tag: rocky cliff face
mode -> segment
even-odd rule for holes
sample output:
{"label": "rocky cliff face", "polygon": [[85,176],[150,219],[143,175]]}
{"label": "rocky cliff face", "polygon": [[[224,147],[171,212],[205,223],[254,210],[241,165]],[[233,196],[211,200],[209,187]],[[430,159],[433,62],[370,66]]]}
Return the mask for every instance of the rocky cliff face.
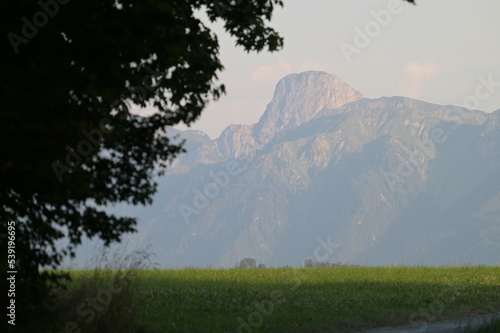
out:
{"label": "rocky cliff face", "polygon": [[288,131],[297,127],[309,121],[320,111],[325,108],[339,108],[346,104],[362,98],[362,94],[352,88],[336,76],[321,72],[310,71],[305,73],[289,75],[278,82],[275,90],[274,97],[268,105],[263,115],[255,126],[253,131],[258,142],[265,144],[274,138],[279,137]]}
{"label": "rocky cliff face", "polygon": [[221,153],[229,159],[234,158],[241,158],[249,155],[249,154],[260,146],[253,134],[253,125],[231,125],[222,132],[220,136],[215,142]]}
{"label": "rocky cliff face", "polygon": [[159,192],[149,213],[130,213],[141,217],[141,237],[149,242],[163,265],[232,266],[245,257],[252,257],[269,265],[300,265],[307,256],[321,261],[346,262],[357,264],[389,264],[393,263],[437,265],[463,263],[497,264],[500,247],[500,110],[492,114],[451,106],[443,106],[403,97],[366,98],[333,75],[317,72],[289,75],[279,82],[272,100],[256,125],[231,125],[215,141],[198,132],[178,132],[187,136],[190,152],[178,160],[178,167],[160,182]]}
{"label": "rocky cliff face", "polygon": [[258,123],[253,125],[231,125],[224,130],[218,139],[212,142],[204,142],[204,144],[189,150],[190,157],[183,156],[174,165],[194,165],[198,163],[211,164],[220,161],[220,155],[227,159],[240,158],[247,156],[256,150],[261,149],[271,141],[277,139],[290,130],[296,128],[312,119],[322,110],[326,108],[339,108],[344,105],[362,98],[362,94],[352,88],[336,76],[322,72],[311,71],[298,74],[291,74],[280,80],[277,85],[272,99]]}

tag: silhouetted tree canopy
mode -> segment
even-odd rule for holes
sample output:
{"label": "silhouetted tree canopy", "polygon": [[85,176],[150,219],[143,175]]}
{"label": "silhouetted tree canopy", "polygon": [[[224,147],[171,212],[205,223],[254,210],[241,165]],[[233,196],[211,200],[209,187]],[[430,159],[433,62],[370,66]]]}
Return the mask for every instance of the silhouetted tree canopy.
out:
{"label": "silhouetted tree canopy", "polygon": [[[245,51],[280,50],[284,40],[268,25],[275,7],[283,5],[281,0],[210,1],[206,0],[139,1],[129,0],[74,1],[64,0],[16,0],[4,5],[1,20],[3,42],[1,54],[2,79],[0,125],[1,154],[0,190],[1,220],[5,228],[8,221],[16,221],[16,247],[17,269],[27,277],[31,271],[35,280],[40,266],[57,266],[65,255],[71,255],[83,236],[98,237],[107,244],[120,240],[122,233],[133,232],[136,221],[132,218],[113,216],[100,207],[114,203],[149,204],[156,189],[154,178],[165,163],[183,150],[180,143],[171,141],[163,134],[166,127],[182,122],[189,125],[198,117],[208,101],[219,99],[225,87],[217,82],[217,75],[223,68],[219,58],[219,44],[216,35],[198,17],[197,12],[204,12],[211,21],[222,21],[225,29]],[[152,104],[159,112],[147,117],[130,114],[131,103],[144,107]],[[70,244],[62,250],[55,243],[66,236]],[[6,243],[2,237],[3,250]]]}
{"label": "silhouetted tree canopy", "polygon": [[240,269],[246,269],[250,268],[252,269],[257,268],[257,264],[256,259],[247,257],[241,260],[239,266]]}
{"label": "silhouetted tree canopy", "polygon": [[309,258],[304,259],[304,261],[303,266],[306,267],[317,267],[317,263],[318,263],[316,259],[312,258],[309,257]]}

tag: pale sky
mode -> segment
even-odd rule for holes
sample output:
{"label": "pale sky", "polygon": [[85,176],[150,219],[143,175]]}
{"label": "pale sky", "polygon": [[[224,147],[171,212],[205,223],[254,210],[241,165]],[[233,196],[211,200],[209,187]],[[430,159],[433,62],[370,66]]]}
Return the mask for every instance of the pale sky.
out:
{"label": "pale sky", "polygon": [[[271,53],[248,54],[236,47],[233,39],[223,32],[220,24],[214,26],[221,44],[221,59],[225,69],[220,75],[220,81],[226,85],[227,94],[218,101],[211,103],[191,129],[203,130],[213,138],[218,137],[221,131],[230,124],[251,124],[257,122],[272,97],[276,83],[287,74],[311,70],[321,70],[336,75],[369,98],[400,95],[440,104],[462,105],[468,96],[477,96],[477,85],[484,84],[479,90],[478,109],[490,112],[500,108],[500,0],[417,0],[417,6],[398,0],[285,0],[285,8],[276,8],[271,24],[285,39],[285,46],[282,51]],[[357,48],[357,53],[351,53],[349,63],[340,46],[348,44]],[[380,13],[381,9],[391,13],[390,17],[381,15],[382,24],[377,22],[373,12]],[[366,33],[367,28],[369,43],[358,36],[357,46],[354,39],[360,30]],[[484,86],[488,79],[494,83]]]}

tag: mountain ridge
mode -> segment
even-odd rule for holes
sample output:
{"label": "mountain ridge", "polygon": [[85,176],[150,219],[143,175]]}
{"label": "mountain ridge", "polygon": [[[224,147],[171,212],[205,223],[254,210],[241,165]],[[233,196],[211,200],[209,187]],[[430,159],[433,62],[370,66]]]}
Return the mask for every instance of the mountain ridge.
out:
{"label": "mountain ridge", "polygon": [[[328,107],[340,107],[345,104],[362,98],[362,94],[352,88],[336,76],[323,72],[309,71],[304,73],[287,75],[277,83],[273,97],[271,101],[257,123],[251,125],[233,124],[226,127],[218,138],[205,147],[198,148],[202,154],[207,151],[216,152],[228,158],[240,158],[249,154],[256,149],[260,149],[272,140],[289,130],[299,126],[313,118],[321,110]],[[206,158],[203,163],[208,164],[220,161],[216,158]],[[184,164],[182,158],[173,164],[176,166]],[[303,98],[303,96],[313,94],[317,98]],[[303,100],[312,101],[308,104],[304,104]],[[197,162],[201,158],[195,158]]]}
{"label": "mountain ridge", "polygon": [[[337,77],[307,72],[299,80],[300,74],[282,79],[275,102],[268,105],[265,111],[290,112],[284,119],[282,127],[266,136],[255,125],[231,125],[214,141],[201,132],[189,131],[188,152],[178,159],[160,182],[159,191],[150,210],[138,212],[128,207],[125,211],[140,218],[139,233],[141,239],[148,240],[163,266],[232,266],[245,257],[252,257],[268,265],[300,265],[305,258],[314,257],[322,261],[377,265],[394,263],[440,265],[460,262],[465,263],[497,264],[500,245],[500,114],[469,110],[458,106],[435,104],[399,96],[368,99],[349,87],[346,94],[332,102],[329,89],[342,84]],[[282,94],[286,87],[304,87],[311,79],[313,90],[298,89],[289,96]],[[277,125],[276,119],[265,112],[257,124]],[[289,106],[297,97],[301,102]],[[172,130],[175,135],[184,132]],[[297,113],[304,112],[302,119]]]}

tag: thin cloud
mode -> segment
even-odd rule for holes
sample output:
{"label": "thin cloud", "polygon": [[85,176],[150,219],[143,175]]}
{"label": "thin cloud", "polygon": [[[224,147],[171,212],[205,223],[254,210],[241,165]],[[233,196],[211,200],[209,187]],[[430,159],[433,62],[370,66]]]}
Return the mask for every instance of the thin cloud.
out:
{"label": "thin cloud", "polygon": [[405,67],[404,71],[406,78],[406,84],[405,95],[414,98],[418,96],[422,87],[424,83],[438,72],[441,66],[433,59],[424,63],[414,62],[408,62]]}
{"label": "thin cloud", "polygon": [[311,70],[327,71],[331,64],[329,63],[322,63],[307,59],[302,61],[300,64],[292,64],[287,61],[283,58],[279,58],[277,63],[261,65],[256,69],[251,72],[251,76],[252,80],[257,81],[261,83],[266,82],[270,84],[274,85],[282,78],[289,74],[294,73],[298,73]]}
{"label": "thin cloud", "polygon": [[280,58],[277,64],[268,64],[260,66],[255,70],[251,72],[251,79],[258,81],[269,81],[276,82],[283,77],[292,72],[292,66],[284,58]]}
{"label": "thin cloud", "polygon": [[[327,73],[331,66],[331,63],[327,62],[322,63],[311,60],[306,59],[298,66],[299,72],[310,71],[308,70],[327,71]],[[331,73],[334,74],[336,73]]]}

